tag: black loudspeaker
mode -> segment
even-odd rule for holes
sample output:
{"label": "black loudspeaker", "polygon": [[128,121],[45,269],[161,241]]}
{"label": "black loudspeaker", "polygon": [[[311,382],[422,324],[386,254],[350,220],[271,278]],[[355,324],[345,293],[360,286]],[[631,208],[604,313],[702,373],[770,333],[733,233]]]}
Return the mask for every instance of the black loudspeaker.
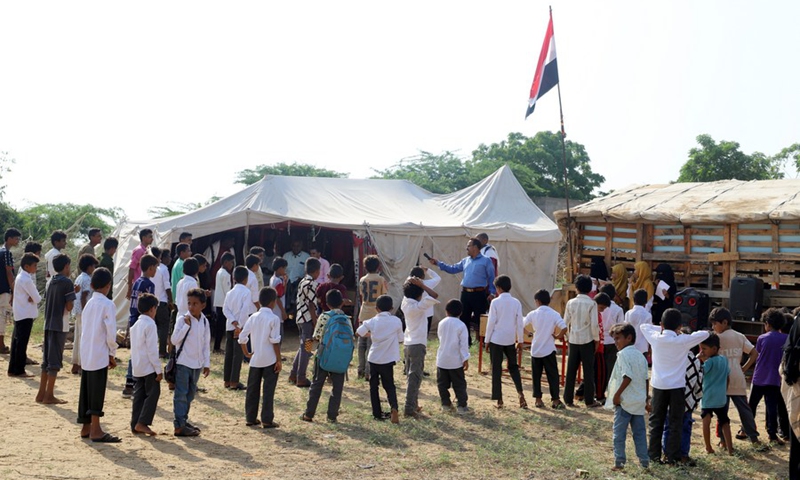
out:
{"label": "black loudspeaker", "polygon": [[683,325],[688,327],[693,331],[702,330],[707,329],[709,313],[709,299],[708,295],[690,287],[677,292],[674,301],[674,308],[678,309],[681,313],[683,318]]}
{"label": "black loudspeaker", "polygon": [[763,295],[764,285],[762,280],[758,278],[748,277],[736,277],[731,280],[729,305],[731,314],[734,319],[747,320],[760,319],[763,302]]}

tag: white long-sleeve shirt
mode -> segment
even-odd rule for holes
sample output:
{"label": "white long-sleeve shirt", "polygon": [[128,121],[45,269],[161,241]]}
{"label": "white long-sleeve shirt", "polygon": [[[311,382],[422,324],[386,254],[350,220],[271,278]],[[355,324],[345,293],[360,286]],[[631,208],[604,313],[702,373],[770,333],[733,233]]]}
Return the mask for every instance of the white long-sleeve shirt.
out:
{"label": "white long-sleeve shirt", "polygon": [[437,333],[440,343],[437,353],[436,360],[436,367],[449,370],[462,368],[465,361],[470,358],[469,347],[469,339],[466,326],[459,318],[451,317],[446,317],[439,322],[437,329]]}
{"label": "white long-sleeve shirt", "polygon": [[[252,347],[252,357],[249,362],[250,367],[257,368],[262,368],[274,365],[277,361],[277,357],[274,350],[274,345],[280,343],[281,339],[280,330],[281,320],[268,307],[261,307],[258,312],[252,314],[246,322],[242,331],[239,336],[238,341],[240,345],[246,345],[249,337]],[[236,345],[232,345],[231,348],[242,348]]]}
{"label": "white long-sleeve shirt", "polygon": [[251,303],[255,304],[259,302],[259,294],[260,294],[258,286],[258,280],[255,273],[251,270],[249,271],[248,281],[246,286],[251,293]]}
{"label": "white long-sleeve shirt", "polygon": [[132,373],[134,377],[144,377],[153,373],[162,374],[162,366],[159,356],[159,351],[157,327],[154,319],[146,315],[142,314],[137,321],[130,329],[130,341]]}
{"label": "white long-sleeve shirt", "polygon": [[[206,368],[210,368],[210,344],[211,336],[209,323],[205,316],[201,313],[199,319],[193,317],[187,312],[184,314],[179,314],[176,319],[175,327],[171,339],[172,343],[176,348],[180,349],[186,337],[185,345],[176,363],[192,369]],[[184,319],[187,314],[191,318],[192,325],[190,330]]]}
{"label": "white long-sleeve shirt", "polygon": [[560,330],[566,328],[566,324],[559,313],[547,305],[542,305],[528,314],[523,321],[523,328],[529,324],[531,325],[534,335],[531,344],[531,357],[540,358],[548,356],[556,350],[554,334],[556,334],[556,327]]}
{"label": "white long-sleeve shirt", "polygon": [[612,326],[624,322],[624,313],[621,307],[619,307],[616,303],[612,301],[610,306],[604,310],[601,314],[604,336],[603,341],[604,345],[614,344],[614,339],[610,332]]}
{"label": "white long-sleeve shirt", "polygon": [[388,364],[394,362],[399,362],[400,358],[399,347],[404,338],[402,324],[400,319],[388,312],[379,312],[377,316],[362,322],[356,332],[360,336],[364,336],[369,332],[372,343],[368,355],[368,362],[380,365]]}
{"label": "white long-sleeve shirt", "polygon": [[662,331],[660,326],[649,324],[644,324],[639,327],[641,332],[652,348],[652,374],[651,385],[655,388],[662,390],[685,388],[685,376],[689,361],[688,354],[691,349],[710,336],[708,331],[698,331],[688,335],[684,334],[678,335],[675,331],[667,330]]}
{"label": "white long-sleeve shirt", "polygon": [[42,299],[36,287],[34,279],[31,274],[21,269],[15,278],[13,310],[14,320],[17,321],[27,319],[36,319],[38,316],[38,304]]}
{"label": "white long-sleeve shirt", "polygon": [[565,310],[564,320],[568,328],[568,340],[570,344],[583,345],[595,341],[600,341],[599,334],[598,312],[596,303],[587,295],[579,293],[576,297],[568,301]]}
{"label": "white long-sleeve shirt", "polygon": [[255,306],[251,300],[251,293],[245,284],[236,284],[233,289],[229,291],[225,298],[222,308],[226,319],[226,331],[232,331],[235,329],[234,322],[238,323],[239,328],[243,328],[251,314],[256,312]]}
{"label": "white long-sleeve shirt", "polygon": [[233,287],[233,281],[232,274],[223,268],[220,268],[216,274],[213,301],[214,307],[222,308],[227,294]]}
{"label": "white long-sleeve shirt", "polygon": [[427,318],[426,313],[429,307],[436,305],[439,301],[430,297],[423,296],[419,301],[404,297],[401,304],[401,309],[404,314],[406,323],[406,328],[404,336],[404,345],[413,345],[418,344],[427,345]]}
{"label": "white long-sleeve shirt", "polygon": [[109,356],[115,355],[117,350],[116,331],[116,308],[113,302],[101,293],[94,292],[84,308],[82,314],[82,329],[80,345],[81,369],[88,371],[97,371],[109,366]]}
{"label": "white long-sleeve shirt", "polygon": [[[423,280],[423,284],[432,290],[436,288],[441,281],[441,277],[434,270],[429,268],[427,272],[430,278]],[[434,307],[430,306],[426,311],[426,317],[432,317],[434,314]],[[427,292],[422,295],[427,296]]]}
{"label": "white long-sleeve shirt", "polygon": [[636,330],[637,335],[634,345],[635,348],[642,353],[647,353],[649,345],[644,335],[641,331],[639,327],[644,324],[652,324],[652,314],[646,310],[644,306],[634,305],[634,307],[625,313],[625,322],[630,323]]}
{"label": "white long-sleeve shirt", "polygon": [[177,307],[177,313],[179,316],[188,312],[188,293],[191,289],[198,288],[197,280],[194,277],[186,275],[178,282],[174,300]]}
{"label": "white long-sleeve shirt", "polygon": [[506,346],[524,342],[523,321],[521,303],[507,292],[504,292],[492,301],[490,305],[484,343],[494,343],[495,345]]}
{"label": "white long-sleeve shirt", "polygon": [[155,276],[151,279],[154,284],[154,295],[158,298],[159,302],[166,303],[169,299],[167,294],[167,290],[171,291],[171,285],[169,271],[168,267],[166,265],[159,263]]}

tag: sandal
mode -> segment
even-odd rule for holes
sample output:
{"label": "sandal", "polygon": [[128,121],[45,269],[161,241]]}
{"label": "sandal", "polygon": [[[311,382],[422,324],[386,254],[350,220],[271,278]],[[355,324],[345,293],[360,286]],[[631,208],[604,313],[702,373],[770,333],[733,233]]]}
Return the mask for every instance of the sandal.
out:
{"label": "sandal", "polygon": [[268,423],[264,423],[262,424],[262,428],[267,429],[271,429],[278,428],[279,426],[279,424],[274,422],[270,422]]}
{"label": "sandal", "polygon": [[535,402],[535,407],[538,408],[545,408],[545,406],[544,402],[540,399],[536,399]]}
{"label": "sandal", "polygon": [[262,422],[260,420],[256,420],[253,422],[246,422],[246,426],[260,426]]}
{"label": "sandal", "polygon": [[498,409],[502,409],[504,406],[503,402],[502,401],[498,401],[494,406],[494,408]]}
{"label": "sandal", "polygon": [[184,428],[176,429],[173,436],[180,437],[190,437],[199,436],[200,432],[191,428],[187,426],[182,427]]}
{"label": "sandal", "polygon": [[553,402],[551,409],[552,408],[556,410],[563,410],[567,407],[566,406],[563,402],[559,401],[557,402]]}
{"label": "sandal", "polygon": [[528,406],[525,398],[523,394],[520,394],[519,397],[519,407],[522,409],[528,409]]}
{"label": "sandal", "polygon": [[120,443],[121,439],[106,432],[103,436],[95,439],[91,439],[92,442],[99,443]]}

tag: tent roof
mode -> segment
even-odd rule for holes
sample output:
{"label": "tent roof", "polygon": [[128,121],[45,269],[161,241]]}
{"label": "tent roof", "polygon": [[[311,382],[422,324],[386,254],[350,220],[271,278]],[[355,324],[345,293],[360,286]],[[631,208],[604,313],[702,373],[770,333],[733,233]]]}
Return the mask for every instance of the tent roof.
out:
{"label": "tent roof", "polygon": [[358,230],[368,229],[389,233],[414,233],[424,229],[428,235],[435,236],[487,232],[493,241],[507,240],[537,242],[557,242],[562,237],[556,226],[529,198],[508,167],[504,166],[488,177],[472,186],[447,195],[435,195],[405,180],[353,179],[309,177],[265,176],[262,180],[210,205],[179,216],[131,223],[157,229],[165,240],[176,241],[180,231],[187,230],[199,237],[241,227],[289,221],[328,227]]}
{"label": "tent roof", "polygon": [[[690,224],[712,223],[717,224],[800,220],[800,179],[748,181],[730,180],[702,183],[678,183],[666,185],[652,184],[630,186],[572,208],[570,212],[572,218],[602,218],[634,222],[662,222]],[[566,217],[566,210],[555,212],[556,220],[562,223]]]}

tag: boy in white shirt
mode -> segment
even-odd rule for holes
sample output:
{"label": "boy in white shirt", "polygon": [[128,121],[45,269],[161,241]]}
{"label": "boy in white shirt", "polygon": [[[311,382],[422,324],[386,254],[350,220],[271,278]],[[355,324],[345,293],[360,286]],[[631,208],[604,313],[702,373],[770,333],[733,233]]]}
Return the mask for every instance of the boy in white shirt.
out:
{"label": "boy in white shirt", "polygon": [[437,372],[437,384],[443,411],[452,411],[453,407],[451,400],[449,389],[452,385],[457,401],[456,412],[460,415],[469,413],[468,403],[467,385],[465,374],[469,366],[469,335],[465,324],[459,319],[464,307],[458,299],[452,299],[445,305],[445,310],[448,316],[440,321],[437,328],[437,333],[440,343],[436,358]]}
{"label": "boy in white shirt", "polygon": [[45,255],[45,259],[47,263],[46,278],[46,285],[45,292],[52,279],[59,272],[55,269],[53,261],[58,255],[62,254],[62,250],[66,247],[67,241],[67,234],[60,230],[56,230],[51,235],[51,243],[52,247]]}
{"label": "boy in white shirt", "polygon": [[565,310],[564,319],[568,329],[569,352],[567,364],[564,399],[567,406],[572,407],[575,394],[575,383],[579,366],[583,367],[584,390],[585,394],[584,401],[588,408],[597,408],[603,405],[595,401],[595,355],[600,349],[601,345],[600,340],[597,304],[588,295],[593,285],[592,279],[586,275],[579,275],[575,281],[575,286],[579,295],[567,302]]}
{"label": "boy in white shirt", "polygon": [[[210,370],[210,325],[202,312],[206,302],[206,293],[201,289],[195,288],[188,291],[187,296],[187,311],[178,317],[171,339],[172,344],[181,352],[176,361],[176,377],[173,403],[175,436],[196,436],[200,435],[200,429],[189,423],[188,419],[191,403],[197,391],[197,383],[202,371],[203,377],[208,377]],[[193,259],[187,259],[184,263],[184,270],[186,275],[182,281],[192,277],[186,268]]]}
{"label": "boy in white shirt", "polygon": [[161,249],[153,246],[150,253],[160,261],[157,267],[156,275],[151,279],[155,286],[155,290],[154,294],[159,301],[154,319],[156,325],[158,337],[158,350],[160,358],[165,358],[168,356],[167,351],[167,341],[169,334],[170,312],[174,307],[173,294],[170,279],[170,274],[167,266],[171,260],[169,248]]}
{"label": "boy in white shirt", "polygon": [[82,330],[82,321],[81,317],[83,309],[90,297],[92,292],[91,283],[91,276],[99,262],[92,254],[83,254],[79,260],[79,268],[81,272],[75,281],[75,285],[78,289],[72,312],[74,319],[74,333],[72,363],[72,368],[71,373],[76,375],[80,374],[81,365],[80,352],[80,338]]}
{"label": "boy in white shirt", "polygon": [[[652,324],[652,314],[646,310],[645,306],[647,302],[647,291],[642,289],[638,289],[633,294],[634,307],[625,313],[625,322],[633,325],[637,332],[640,332],[640,326],[646,324]],[[636,340],[634,345],[637,350],[646,356],[649,349],[649,345],[644,335],[637,335]]]}
{"label": "boy in white shirt", "polygon": [[[393,375],[394,364],[400,360],[399,351],[399,344],[403,342],[403,330],[401,320],[390,313],[393,308],[393,302],[391,297],[387,295],[381,295],[376,302],[377,316],[362,322],[356,332],[359,337],[371,336],[372,342],[367,359],[370,366],[370,397],[374,419],[382,421],[389,417],[392,423],[399,423],[398,403]],[[382,384],[387,396],[391,410],[388,416],[382,411],[378,385]]]}
{"label": "boy in white shirt", "polygon": [[157,435],[150,427],[154,418],[160,394],[160,382],[162,378],[162,367],[159,357],[159,345],[158,328],[154,319],[159,303],[158,299],[155,295],[144,293],[139,297],[137,307],[140,313],[139,319],[130,329],[132,373],[135,381],[132,406],[132,413],[130,425],[132,433],[138,434]]}
{"label": "boy in white shirt", "polygon": [[[188,311],[188,292],[199,287],[196,277],[199,270],[199,262],[193,256],[183,261],[183,270],[184,276],[177,284],[175,295],[177,317],[185,315]],[[176,324],[179,322],[176,318]],[[174,327],[173,328],[174,335]]]}
{"label": "boy in white shirt", "polygon": [[600,286],[599,292],[607,294],[610,300],[610,305],[602,311],[601,316],[603,327],[603,352],[605,367],[605,372],[602,385],[598,386],[602,394],[600,398],[604,398],[607,394],[606,389],[617,358],[617,349],[614,338],[611,334],[611,330],[614,325],[624,323],[625,319],[623,309],[614,302],[617,294],[613,284],[610,283]]}
{"label": "boy in white shirt", "polygon": [[[404,346],[405,356],[408,360],[408,377],[404,413],[406,417],[418,418],[422,409],[418,404],[418,398],[419,390],[423,376],[428,333],[426,315],[428,308],[439,303],[436,299],[439,295],[427,286],[420,278],[411,277],[404,283],[404,297],[401,304],[401,309],[405,315],[406,327],[404,337]],[[423,298],[424,292],[429,295]]]}
{"label": "boy in white shirt", "polygon": [[558,312],[549,307],[551,297],[547,290],[542,289],[535,293],[534,300],[537,307],[526,316],[523,322],[523,329],[530,324],[534,335],[531,344],[531,357],[533,384],[533,389],[536,408],[543,408],[541,380],[542,370],[546,373],[551,399],[551,407],[555,409],[563,409],[565,405],[561,402],[559,393],[560,381],[557,364],[555,340],[563,338],[566,331],[566,324]]}
{"label": "boy in white shirt", "polygon": [[221,266],[216,273],[215,280],[215,285],[213,297],[213,303],[215,311],[214,327],[212,333],[214,340],[214,353],[222,353],[221,345],[222,339],[226,337],[227,319],[223,310],[224,303],[227,293],[234,287],[233,272],[235,257],[231,252],[225,252],[220,259]]}
{"label": "boy in white shirt", "polygon": [[259,303],[259,288],[258,277],[261,276],[263,282],[263,277],[260,269],[261,259],[256,255],[251,254],[246,257],[245,262],[246,267],[249,271],[249,277],[247,282],[247,286],[251,293],[251,301],[257,311],[261,306]]}
{"label": "boy in white shirt", "polygon": [[21,269],[17,275],[14,283],[15,293],[15,300],[12,307],[15,322],[12,339],[8,370],[8,376],[13,377],[29,378],[34,376],[25,371],[27,357],[26,353],[34,320],[38,317],[38,304],[42,300],[35,283],[34,277],[36,273],[39,257],[32,253],[25,253],[22,258],[20,264]]}
{"label": "boy in white shirt", "polygon": [[77,422],[82,425],[80,434],[82,438],[90,438],[93,442],[106,443],[121,443],[120,438],[104,432],[100,426],[100,419],[103,415],[103,408],[109,368],[116,368],[115,356],[117,347],[116,336],[116,306],[106,295],[111,287],[112,277],[110,271],[101,267],[93,272],[91,282],[94,293],[82,312],[83,329],[81,343],[81,351],[82,367]]}
{"label": "boy in white shirt", "polygon": [[[277,292],[269,286],[261,289],[259,296],[259,302],[262,306],[259,311],[251,315],[240,332],[238,340],[243,355],[249,359],[249,372],[245,404],[246,426],[260,425],[264,428],[275,428],[279,426],[274,420],[274,396],[279,374],[282,367],[280,355],[280,327],[281,321],[272,311],[277,298]],[[257,417],[260,396],[263,400],[260,416],[260,421]],[[247,351],[247,340],[251,341],[253,352]]]}
{"label": "boy in white shirt", "polygon": [[503,408],[502,385],[502,364],[503,356],[506,357],[508,371],[514,383],[518,395],[520,408],[527,408],[517,361],[517,350],[523,348],[524,336],[521,303],[509,294],[512,287],[510,277],[503,275],[496,277],[494,283],[499,295],[490,303],[485,339],[490,353],[492,373],[492,392],[491,399],[497,401],[495,408]]}
{"label": "boy in white shirt", "polygon": [[240,333],[245,325],[249,316],[256,312],[249,287],[251,273],[243,266],[239,266],[234,269],[234,276],[235,286],[226,295],[222,309],[226,320],[226,342],[223,377],[225,389],[245,390],[245,386],[240,383],[240,375],[243,359],[242,349],[236,346],[237,341],[240,337]]}

